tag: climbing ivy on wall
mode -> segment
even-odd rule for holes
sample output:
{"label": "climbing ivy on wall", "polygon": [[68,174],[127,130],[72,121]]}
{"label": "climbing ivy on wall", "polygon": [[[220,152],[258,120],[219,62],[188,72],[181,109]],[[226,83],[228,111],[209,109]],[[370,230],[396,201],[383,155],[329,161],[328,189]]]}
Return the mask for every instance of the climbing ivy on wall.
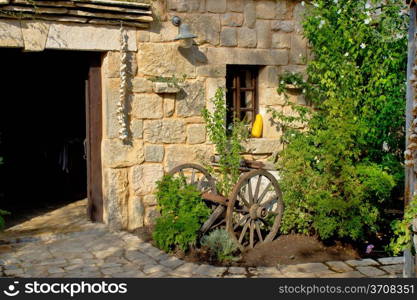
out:
{"label": "climbing ivy on wall", "polygon": [[[280,155],[278,167],[281,172],[286,209],[282,228],[282,232],[318,233],[322,238],[347,237],[356,240],[366,239],[371,233],[376,232],[383,221],[383,208],[391,207],[392,190],[402,191],[403,169],[401,164],[404,141],[407,41],[407,16],[403,13],[404,1],[390,0],[381,1],[355,0],[315,0],[305,4],[307,12],[303,24],[304,36],[308,39],[313,57],[308,61],[306,92],[308,98],[313,105],[307,120],[307,129],[302,131],[288,130],[286,140],[289,144]],[[279,114],[274,114],[280,122]]]}

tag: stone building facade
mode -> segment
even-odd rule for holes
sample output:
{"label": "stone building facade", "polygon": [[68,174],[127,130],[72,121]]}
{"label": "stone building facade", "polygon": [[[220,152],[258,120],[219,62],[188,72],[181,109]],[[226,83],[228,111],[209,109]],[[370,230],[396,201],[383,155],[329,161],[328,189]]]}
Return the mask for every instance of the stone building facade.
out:
{"label": "stone building facade", "polygon": [[[292,114],[291,109],[285,105],[285,99],[276,92],[279,75],[286,71],[303,72],[308,54],[307,42],[302,36],[301,20],[304,9],[301,1],[291,0],[160,0],[152,2],[153,20],[145,19],[148,26],[127,26],[130,93],[128,99],[128,123],[131,134],[128,144],[118,139],[120,126],[117,117],[117,104],[119,100],[120,78],[119,26],[79,23],[72,21],[18,20],[0,19],[0,47],[19,47],[31,51],[41,51],[45,49],[61,49],[103,51],[102,76],[103,137],[101,146],[102,154],[103,220],[114,228],[131,230],[151,223],[157,214],[156,200],[154,194],[156,181],[177,164],[187,162],[198,162],[213,155],[215,149],[208,139],[201,112],[204,107],[210,108],[210,101],[218,87],[226,87],[227,66],[236,65],[257,67],[257,111],[263,116],[264,124],[263,137],[249,140],[247,147],[247,156],[262,161],[281,149],[280,134],[267,112],[268,106]],[[198,36],[191,48],[181,48],[175,39],[179,29],[170,22],[173,16],[181,17],[182,22],[190,25],[192,33]],[[185,77],[179,88],[155,81],[155,77]],[[303,95],[296,94],[289,100],[304,103]]]}

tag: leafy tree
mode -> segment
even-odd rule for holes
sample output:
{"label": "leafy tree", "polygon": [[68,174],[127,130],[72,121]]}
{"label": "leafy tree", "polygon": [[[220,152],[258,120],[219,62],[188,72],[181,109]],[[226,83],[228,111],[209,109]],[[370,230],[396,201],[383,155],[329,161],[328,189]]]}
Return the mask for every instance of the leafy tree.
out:
{"label": "leafy tree", "polygon": [[[314,0],[308,7],[303,25],[305,37],[311,46],[312,57],[308,62],[305,92],[313,107],[306,118],[306,107],[288,103],[299,115],[299,120],[284,119],[277,111],[274,115],[279,121],[286,123],[285,140],[288,144],[279,157],[278,167],[281,172],[286,209],[282,228],[282,232],[318,233],[322,238],[347,237],[357,240],[364,239],[371,233],[377,231],[381,221],[382,208],[390,205],[391,191],[395,187],[402,191],[403,168],[401,164],[404,140],[405,80],[407,41],[404,34],[407,30],[407,17],[400,12],[404,5],[401,1],[335,0]],[[301,131],[290,124],[302,120],[307,127]]]}

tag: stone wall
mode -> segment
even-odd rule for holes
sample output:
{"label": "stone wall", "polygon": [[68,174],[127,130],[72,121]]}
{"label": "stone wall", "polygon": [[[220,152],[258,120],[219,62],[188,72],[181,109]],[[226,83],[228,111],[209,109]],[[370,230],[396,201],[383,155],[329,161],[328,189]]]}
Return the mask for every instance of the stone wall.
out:
{"label": "stone wall", "polygon": [[[154,0],[155,21],[151,24],[150,30],[138,30],[136,35],[138,52],[131,52],[132,94],[130,105],[130,124],[133,140],[131,145],[124,145],[117,139],[118,125],[116,115],[116,105],[118,101],[119,75],[119,52],[108,52],[104,60],[103,71],[104,90],[103,95],[104,110],[103,171],[104,177],[105,219],[112,227],[132,229],[151,223],[157,213],[154,193],[156,180],[173,167],[184,162],[199,162],[213,154],[213,145],[207,140],[205,127],[200,114],[202,107],[210,107],[209,100],[214,94],[217,88],[225,86],[226,64],[260,65],[258,93],[259,109],[264,118],[264,133],[261,139],[251,139],[248,145],[248,152],[254,159],[265,159],[282,147],[279,141],[280,133],[266,112],[268,106],[291,114],[289,107],[284,106],[284,99],[277,94],[278,75],[286,70],[302,72],[306,69],[304,63],[307,53],[306,41],[302,38],[300,20],[304,8],[299,1],[288,0],[266,1],[240,0]],[[189,49],[181,48],[175,40],[179,30],[170,21],[174,15],[181,17],[184,23],[190,24],[193,32],[198,36],[193,47]],[[180,89],[149,81],[155,76],[168,76],[187,77]],[[290,100],[304,103],[304,98],[299,95],[293,95]]]}

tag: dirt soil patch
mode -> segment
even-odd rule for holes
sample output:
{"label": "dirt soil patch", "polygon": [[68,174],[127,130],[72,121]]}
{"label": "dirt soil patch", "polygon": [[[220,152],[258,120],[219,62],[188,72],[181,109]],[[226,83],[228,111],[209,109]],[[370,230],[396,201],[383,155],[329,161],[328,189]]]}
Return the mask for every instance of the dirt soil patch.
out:
{"label": "dirt soil patch", "polygon": [[[208,249],[202,248],[192,248],[186,253],[179,251],[174,253],[175,256],[188,262],[199,263],[206,263],[221,266],[239,266],[246,267],[269,266],[275,266],[279,264],[287,265],[316,262],[321,262],[347,260],[360,258],[361,256],[352,244],[344,244],[340,242],[336,242],[331,245],[326,245],[315,237],[292,234],[280,236],[272,242],[256,246],[254,249],[248,249],[242,253],[238,260],[234,262],[222,263],[218,261],[210,255]],[[133,232],[143,240],[152,244],[155,246],[152,236],[152,227],[146,226],[139,229]]]}
{"label": "dirt soil patch", "polygon": [[315,237],[299,235],[285,235],[279,237],[272,242],[259,245],[253,249],[249,249],[243,253],[243,261],[246,266],[275,266],[278,264],[288,265],[295,264],[316,262],[337,261],[355,259],[360,257],[359,253],[355,250],[353,246],[348,244],[344,246],[341,242],[337,242],[330,246],[325,245]]}

